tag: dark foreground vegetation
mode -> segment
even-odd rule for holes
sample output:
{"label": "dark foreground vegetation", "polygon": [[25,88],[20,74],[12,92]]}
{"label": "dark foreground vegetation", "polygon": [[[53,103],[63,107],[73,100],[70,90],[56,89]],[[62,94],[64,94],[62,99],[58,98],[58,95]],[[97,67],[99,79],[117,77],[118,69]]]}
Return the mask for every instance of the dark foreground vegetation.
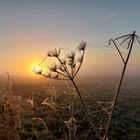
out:
{"label": "dark foreground vegetation", "polygon": [[[65,83],[61,83],[57,81],[52,81],[50,80],[45,83],[40,84],[36,83],[25,83],[13,81],[12,83],[10,76],[8,81],[1,81],[0,102],[0,140],[64,140],[91,140],[96,138],[93,135],[92,130],[86,118],[84,111],[81,106],[79,99],[76,95],[75,91],[71,85],[67,82]],[[140,86],[139,88],[140,78],[138,77],[127,77],[124,83],[119,97],[115,111],[114,119],[113,119],[109,133],[109,140],[139,140],[140,138]],[[90,116],[93,122],[100,131],[101,135],[103,133],[106,126],[108,120],[108,116],[110,112],[110,108],[115,91],[118,78],[112,77],[108,78],[101,78],[103,79],[96,78],[85,80],[79,81],[79,85],[83,98],[90,113]]]}

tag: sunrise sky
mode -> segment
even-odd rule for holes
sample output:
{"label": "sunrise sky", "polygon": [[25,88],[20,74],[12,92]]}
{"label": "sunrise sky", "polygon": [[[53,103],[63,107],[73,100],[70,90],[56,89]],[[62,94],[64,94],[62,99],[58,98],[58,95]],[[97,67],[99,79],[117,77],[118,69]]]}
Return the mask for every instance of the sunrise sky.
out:
{"label": "sunrise sky", "polygon": [[[119,67],[122,63],[116,51],[112,49],[105,48],[107,44],[108,39],[117,37],[118,36],[126,34],[131,33],[135,30],[138,35],[140,35],[140,20],[139,16],[140,10],[140,0],[72,0],[7,0],[1,0],[0,3],[0,70],[0,74],[5,74],[7,71],[13,75],[29,77],[34,76],[31,71],[33,66],[41,61],[49,49],[57,47],[60,47],[68,49],[74,49],[82,39],[88,42],[87,50],[84,64],[81,71],[81,74],[85,74],[110,73],[114,73],[118,71]],[[129,68],[129,72],[135,74],[139,74],[140,66],[140,48],[136,47],[131,58]]]}

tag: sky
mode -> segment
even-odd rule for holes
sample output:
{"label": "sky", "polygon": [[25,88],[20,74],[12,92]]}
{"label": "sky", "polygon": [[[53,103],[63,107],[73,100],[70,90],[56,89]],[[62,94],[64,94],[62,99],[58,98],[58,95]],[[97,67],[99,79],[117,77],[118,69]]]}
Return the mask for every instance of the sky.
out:
{"label": "sky", "polygon": [[[107,42],[110,38],[114,38],[118,36],[126,34],[131,33],[135,30],[138,35],[140,35],[140,20],[139,16],[140,10],[140,0],[0,0],[0,69],[1,67],[0,74],[2,75],[8,72],[13,75],[21,76],[26,77],[30,76],[34,76],[32,73],[32,68],[35,64],[39,63],[46,54],[48,50],[53,48],[60,47],[66,49],[74,49],[78,45],[81,40],[85,40],[88,44],[87,46],[85,59],[81,74],[85,75],[86,74],[110,73],[114,73],[119,72],[122,65],[122,63],[115,49],[110,49],[106,48]],[[133,74],[139,74],[140,67],[140,48],[136,47],[133,52],[133,54],[130,61],[129,72]]]}

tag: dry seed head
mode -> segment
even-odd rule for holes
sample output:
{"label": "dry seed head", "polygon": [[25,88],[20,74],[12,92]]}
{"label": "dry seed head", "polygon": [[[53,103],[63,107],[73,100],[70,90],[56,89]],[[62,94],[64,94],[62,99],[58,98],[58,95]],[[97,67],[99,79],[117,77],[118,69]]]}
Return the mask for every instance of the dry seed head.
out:
{"label": "dry seed head", "polygon": [[68,59],[70,59],[74,60],[76,53],[73,51],[71,51],[66,55]]}
{"label": "dry seed head", "polygon": [[86,42],[82,41],[77,48],[79,52],[80,51],[84,51],[86,47],[87,43],[86,45]]}
{"label": "dry seed head", "polygon": [[81,55],[77,58],[77,62],[82,63],[83,61],[83,54]]}
{"label": "dry seed head", "polygon": [[51,50],[53,51],[48,51],[48,56],[51,57],[58,57],[60,55],[61,49],[60,48],[58,49],[54,48],[56,49]]}
{"label": "dry seed head", "polygon": [[61,61],[65,66],[66,64],[66,59],[62,58]]}
{"label": "dry seed head", "polygon": [[76,63],[72,61],[68,61],[67,63],[70,67],[74,68],[76,65]]}

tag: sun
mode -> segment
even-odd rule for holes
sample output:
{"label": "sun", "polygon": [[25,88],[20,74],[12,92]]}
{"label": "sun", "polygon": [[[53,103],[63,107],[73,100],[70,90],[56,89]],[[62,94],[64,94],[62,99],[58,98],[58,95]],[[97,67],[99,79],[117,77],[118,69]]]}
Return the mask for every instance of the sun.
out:
{"label": "sun", "polygon": [[41,74],[42,72],[42,67],[39,65],[35,66],[34,66],[32,71],[36,74]]}
{"label": "sun", "polygon": [[32,62],[34,63],[30,63],[28,66],[28,72],[29,70],[30,74],[35,75],[36,74],[40,74],[38,73],[42,71],[42,67],[38,65],[40,64],[36,62]]}

